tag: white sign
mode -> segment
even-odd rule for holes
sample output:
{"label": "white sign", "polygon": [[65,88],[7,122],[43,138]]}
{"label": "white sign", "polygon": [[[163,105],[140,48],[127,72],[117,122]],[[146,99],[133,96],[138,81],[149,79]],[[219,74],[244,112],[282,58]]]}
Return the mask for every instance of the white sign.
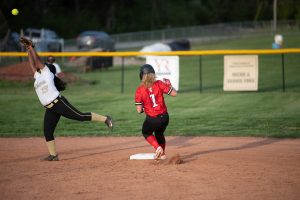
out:
{"label": "white sign", "polygon": [[258,89],[258,56],[256,55],[235,55],[233,56],[224,56],[224,78],[223,87],[224,91],[257,91]]}
{"label": "white sign", "polygon": [[170,80],[173,87],[178,91],[179,89],[179,57],[177,56],[147,56],[146,59],[146,63],[152,65],[154,69],[156,74],[157,80],[163,80],[163,78],[169,79]]}

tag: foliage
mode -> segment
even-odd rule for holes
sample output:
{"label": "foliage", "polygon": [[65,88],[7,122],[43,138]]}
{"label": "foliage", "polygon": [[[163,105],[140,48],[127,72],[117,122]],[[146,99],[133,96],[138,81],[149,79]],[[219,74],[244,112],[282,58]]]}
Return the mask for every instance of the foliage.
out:
{"label": "foliage", "polygon": [[[238,21],[269,20],[273,19],[273,1],[269,0],[244,1],[238,0],[212,0],[208,1],[200,0],[166,0],[162,1],[158,0],[121,0],[99,1],[91,0],[87,1],[79,0],[70,1],[52,0],[34,0],[30,1],[26,0],[1,0],[0,7],[4,16],[0,17],[2,22],[5,17],[11,30],[19,32],[22,29],[30,27],[43,28],[49,28],[55,30],[64,38],[74,38],[82,31],[89,29],[103,30],[109,33],[119,33],[158,29],[172,27],[180,27],[225,22]],[[296,0],[278,0],[278,20],[285,19],[299,19],[300,6],[300,2]],[[18,8],[20,12],[18,16],[14,16],[10,14],[12,8]]]}

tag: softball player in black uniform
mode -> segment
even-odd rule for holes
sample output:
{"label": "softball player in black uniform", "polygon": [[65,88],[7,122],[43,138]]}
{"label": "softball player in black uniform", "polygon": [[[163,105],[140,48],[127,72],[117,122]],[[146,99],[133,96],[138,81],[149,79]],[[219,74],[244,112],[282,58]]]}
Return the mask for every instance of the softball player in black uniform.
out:
{"label": "softball player in black uniform", "polygon": [[63,88],[59,79],[55,75],[55,66],[48,64],[43,64],[34,49],[33,43],[25,38],[21,37],[20,42],[26,47],[28,54],[29,62],[34,75],[35,80],[34,84],[35,90],[39,99],[41,103],[46,109],[44,119],[44,134],[49,152],[50,155],[42,159],[49,161],[58,161],[58,155],[56,151],[55,141],[54,136],[54,132],[57,124],[61,116],[71,119],[81,121],[95,121],[104,122],[111,130],[113,127],[113,122],[111,116],[103,116],[92,112],[82,113],[69,103],[67,99],[62,96],[59,91]]}

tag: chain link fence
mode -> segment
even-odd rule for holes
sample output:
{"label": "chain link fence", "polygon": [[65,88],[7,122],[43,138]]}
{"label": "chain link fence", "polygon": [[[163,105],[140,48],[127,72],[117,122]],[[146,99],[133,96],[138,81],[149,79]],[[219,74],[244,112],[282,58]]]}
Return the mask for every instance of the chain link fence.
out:
{"label": "chain link fence", "polygon": [[203,25],[187,27],[162,29],[163,30],[146,31],[127,33],[117,34],[111,35],[116,42],[116,48],[119,49],[134,48],[138,48],[156,42],[169,42],[173,40],[185,38],[190,40],[192,42],[209,42],[219,40],[223,40],[235,38],[251,36],[258,35],[272,35],[278,32],[291,33],[295,34],[300,32],[300,22],[296,20],[290,21],[278,21],[276,31],[273,30],[273,21],[243,22],[224,23],[207,25]]}
{"label": "chain link fence", "polygon": [[[273,31],[273,21],[245,22],[241,22],[225,23],[206,25],[177,28],[171,28],[160,30],[115,34],[110,36],[115,40],[117,52],[118,51],[128,50],[133,48],[138,49],[144,46],[158,42],[167,43],[179,39],[186,39],[195,44],[207,43],[215,41],[225,40],[243,37],[248,37],[268,35],[272,36],[276,33],[287,34],[300,34],[300,21],[293,20],[291,21],[278,21],[277,26],[277,31]],[[0,67],[24,61],[24,57],[0,57]],[[75,39],[68,40],[65,40],[65,51],[79,51],[75,47]],[[64,58],[60,61],[65,62]]]}

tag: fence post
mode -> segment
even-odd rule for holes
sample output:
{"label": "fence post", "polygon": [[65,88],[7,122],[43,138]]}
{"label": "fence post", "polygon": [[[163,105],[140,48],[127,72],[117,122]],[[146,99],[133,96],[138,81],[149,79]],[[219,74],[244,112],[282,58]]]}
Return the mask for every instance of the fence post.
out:
{"label": "fence post", "polygon": [[199,58],[199,84],[200,94],[202,91],[202,55],[200,55]]}
{"label": "fence post", "polygon": [[123,95],[124,91],[124,56],[120,57],[122,58],[122,62],[121,73],[121,92]]}
{"label": "fence post", "polygon": [[284,93],[285,91],[285,70],[284,67],[285,69],[284,62],[284,54],[280,54],[282,55],[282,88]]}

